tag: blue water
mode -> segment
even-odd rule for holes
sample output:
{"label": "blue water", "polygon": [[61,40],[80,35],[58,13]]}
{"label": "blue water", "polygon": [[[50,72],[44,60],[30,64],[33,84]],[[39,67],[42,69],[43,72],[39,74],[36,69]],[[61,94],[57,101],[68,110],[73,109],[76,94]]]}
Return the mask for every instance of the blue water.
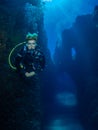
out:
{"label": "blue water", "polygon": [[[53,59],[54,54],[56,46],[62,46],[62,40],[61,36],[64,29],[71,28],[71,27],[75,21],[76,17],[80,15],[88,14],[92,14],[93,15],[94,6],[98,4],[98,0],[76,0],[78,1],[72,0],[53,0],[49,1],[45,0],[45,8],[44,12],[45,16],[44,17],[45,29],[47,34],[48,40],[48,47],[50,51],[52,59]],[[55,113],[50,114],[50,120],[48,120],[48,124],[45,126],[45,130],[85,130],[84,126],[82,126],[78,118],[78,104],[77,91],[77,87],[72,79],[67,73],[62,73],[57,76],[58,81],[56,85],[55,98],[54,103],[55,101],[55,108],[53,108],[55,112]],[[75,48],[72,48],[71,53],[73,61],[74,60],[76,59],[77,55]]]}
{"label": "blue water", "polygon": [[[89,56],[90,58],[89,46],[86,50],[85,46],[79,45],[79,50],[73,47],[70,48],[70,51],[66,57],[69,56],[68,58],[63,59],[63,54],[61,58],[58,53],[56,58],[60,58],[62,59],[58,61],[58,65],[50,63],[50,58],[48,67],[47,66],[48,63],[46,63],[46,67],[44,71],[41,76],[43,80],[42,83],[43,95],[42,99],[44,96],[43,102],[44,102],[42,107],[45,108],[43,111],[45,119],[43,119],[43,128],[45,128],[41,130],[86,130],[84,126],[81,123],[79,115],[79,99],[78,90],[77,89],[82,86],[82,81],[83,80],[79,79],[80,81],[80,86],[76,86],[79,85],[79,83],[77,83],[73,80],[76,78],[77,82],[78,82],[78,74],[79,74],[79,78],[81,77],[84,79],[88,73],[92,65],[91,64]],[[68,29],[71,28],[75,21],[77,16],[87,14],[93,14],[94,7],[97,3],[98,5],[98,0],[42,0],[43,2],[44,16],[44,21],[46,34],[48,41],[48,48],[50,52],[52,60],[54,59],[55,48],[58,47],[58,51],[62,46],[62,31],[63,33],[64,29]],[[37,21],[40,20],[39,15],[37,12],[39,8],[35,6],[30,3],[26,3],[24,7],[25,14],[24,19],[23,18],[25,24],[26,23],[25,27],[23,26],[24,32],[24,36],[28,33],[28,29],[31,33],[34,32],[39,33],[37,32],[38,26]],[[30,116],[31,118],[32,108],[33,104],[32,103],[32,98],[33,100],[32,94],[34,93],[32,89],[30,91],[30,86],[27,87],[25,91],[24,90],[24,86],[21,87],[23,87],[22,92],[20,92],[20,96],[21,98],[21,93],[23,93],[27,90],[27,100],[25,100],[25,98],[22,99],[23,101],[24,108],[20,109],[23,111],[25,107],[28,109],[30,108]],[[81,54],[79,55],[78,60],[77,59],[77,54],[78,56],[77,50],[79,52],[80,50],[83,51],[83,55],[84,60],[81,60]],[[83,43],[82,39],[79,35],[75,29],[73,33],[76,33],[78,39],[81,41],[80,44]],[[70,61],[65,62],[65,59],[68,59],[70,54],[71,54],[72,59],[71,64],[70,66]],[[2,67],[1,69],[2,74],[0,74],[4,76],[4,81],[6,84],[5,80],[5,76],[7,74],[4,73]],[[64,68],[59,69],[64,70],[64,72],[60,71],[61,70],[56,70],[58,66],[63,67],[61,66],[66,67]],[[18,103],[20,98],[17,98],[17,93],[16,93],[15,97]],[[16,89],[18,92],[18,88],[21,91],[20,86],[17,85]],[[88,76],[86,80],[86,81],[91,78],[93,81],[94,76],[93,78]],[[44,41],[44,38],[42,38],[44,42],[42,43],[46,42],[45,48],[46,46],[47,48],[47,41]],[[85,66],[79,65],[83,62],[82,61],[86,61],[87,62],[82,64]],[[9,77],[7,78],[14,81],[13,78]],[[80,62],[80,63],[75,63],[75,67],[74,66],[75,61]],[[90,79],[88,84],[92,83]],[[77,66],[76,64],[81,68],[76,68]],[[83,74],[81,69],[86,69],[84,70],[83,70]],[[16,79],[16,83],[18,81],[17,77]],[[5,97],[5,90],[4,92],[4,99]],[[11,95],[13,95],[14,97],[14,95],[11,91]],[[98,81],[95,82],[96,78],[93,82],[95,83]],[[30,121],[33,122],[32,120],[33,116]],[[68,66],[68,70],[64,69],[67,68]],[[77,76],[74,79],[74,75],[76,76]],[[64,48],[62,48],[66,50],[68,49]],[[65,63],[60,63],[63,61]],[[38,17],[34,17],[32,16],[37,16]],[[75,73],[75,72],[78,73],[75,75]],[[12,86],[12,81],[11,82],[10,86],[11,84]],[[9,114],[9,111],[6,112]],[[91,62],[95,62],[94,60]],[[21,26],[20,24],[19,29]],[[8,91],[7,94],[9,95]],[[47,49],[46,52],[48,52]],[[8,83],[10,83],[9,80]],[[24,121],[23,122],[25,125]]]}
{"label": "blue water", "polygon": [[61,38],[62,31],[66,28],[70,28],[78,15],[87,14],[89,14],[93,12],[94,6],[98,4],[98,0],[76,0],[78,1],[74,0],[42,0],[45,1],[44,14],[45,14],[44,19],[45,27],[48,38],[48,46],[51,53],[52,58],[53,57],[55,48],[56,46],[56,41],[59,41],[60,45],[62,45]]}
{"label": "blue water", "polygon": [[46,116],[47,120],[47,122],[45,126],[45,130],[85,130],[83,126],[81,124],[79,120],[78,102],[77,93],[77,87],[75,83],[72,78],[71,78],[69,74],[62,72],[57,76],[57,81],[54,87],[55,89],[54,95],[54,99],[53,104],[51,101],[51,107],[50,105],[47,112],[48,114],[48,116]]}

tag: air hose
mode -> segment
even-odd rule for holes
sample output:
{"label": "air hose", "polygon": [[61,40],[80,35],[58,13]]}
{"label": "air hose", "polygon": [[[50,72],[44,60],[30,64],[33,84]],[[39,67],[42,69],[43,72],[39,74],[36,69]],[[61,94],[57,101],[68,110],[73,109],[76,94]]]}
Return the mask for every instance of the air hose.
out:
{"label": "air hose", "polygon": [[13,64],[12,66],[11,57],[16,48],[26,43],[27,42],[23,42],[18,44],[10,51],[8,58],[8,61],[9,65],[12,69],[16,70],[16,68]]}

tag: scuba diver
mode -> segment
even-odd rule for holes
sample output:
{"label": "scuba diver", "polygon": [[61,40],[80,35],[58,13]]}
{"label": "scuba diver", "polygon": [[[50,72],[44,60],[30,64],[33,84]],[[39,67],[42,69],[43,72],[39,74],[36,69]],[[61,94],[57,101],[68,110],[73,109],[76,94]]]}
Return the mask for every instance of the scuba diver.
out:
{"label": "scuba diver", "polygon": [[14,64],[16,68],[17,73],[18,72],[20,76],[26,79],[28,79],[33,77],[40,72],[43,71],[43,70],[45,66],[45,58],[43,53],[42,53],[40,48],[37,43],[38,34],[34,33],[33,34],[29,33],[26,36],[26,43],[23,47],[16,55],[14,59]]}

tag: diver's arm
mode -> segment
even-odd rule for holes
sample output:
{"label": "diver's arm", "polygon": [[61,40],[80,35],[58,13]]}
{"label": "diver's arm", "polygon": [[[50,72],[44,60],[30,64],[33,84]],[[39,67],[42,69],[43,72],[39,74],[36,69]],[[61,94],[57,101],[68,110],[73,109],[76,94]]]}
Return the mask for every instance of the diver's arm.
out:
{"label": "diver's arm", "polygon": [[23,47],[16,55],[14,59],[14,64],[18,70],[20,68],[20,64],[23,58]]}
{"label": "diver's arm", "polygon": [[14,64],[17,69],[17,71],[23,75],[24,75],[26,71],[25,70],[25,65],[24,67],[22,60],[23,62],[23,58],[25,53],[23,49],[23,47],[17,54],[14,60]]}
{"label": "diver's arm", "polygon": [[44,54],[41,52],[39,58],[39,63],[37,69],[38,72],[43,71],[43,70],[45,67],[45,65],[46,63]]}
{"label": "diver's arm", "polygon": [[14,64],[16,67],[18,71],[21,67],[20,66],[22,58],[22,56],[18,53],[15,58],[14,63]]}

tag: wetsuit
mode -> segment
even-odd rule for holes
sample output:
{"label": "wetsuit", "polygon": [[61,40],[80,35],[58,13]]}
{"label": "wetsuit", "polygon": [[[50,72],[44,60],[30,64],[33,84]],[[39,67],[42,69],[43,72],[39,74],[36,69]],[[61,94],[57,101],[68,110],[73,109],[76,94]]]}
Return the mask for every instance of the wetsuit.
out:
{"label": "wetsuit", "polygon": [[26,72],[30,72],[35,71],[33,72],[38,73],[44,69],[45,65],[45,58],[39,47],[36,47],[36,49],[28,50],[27,46],[25,45],[16,56],[15,59],[15,65],[17,69],[17,71],[21,76],[26,78],[25,74]]}

